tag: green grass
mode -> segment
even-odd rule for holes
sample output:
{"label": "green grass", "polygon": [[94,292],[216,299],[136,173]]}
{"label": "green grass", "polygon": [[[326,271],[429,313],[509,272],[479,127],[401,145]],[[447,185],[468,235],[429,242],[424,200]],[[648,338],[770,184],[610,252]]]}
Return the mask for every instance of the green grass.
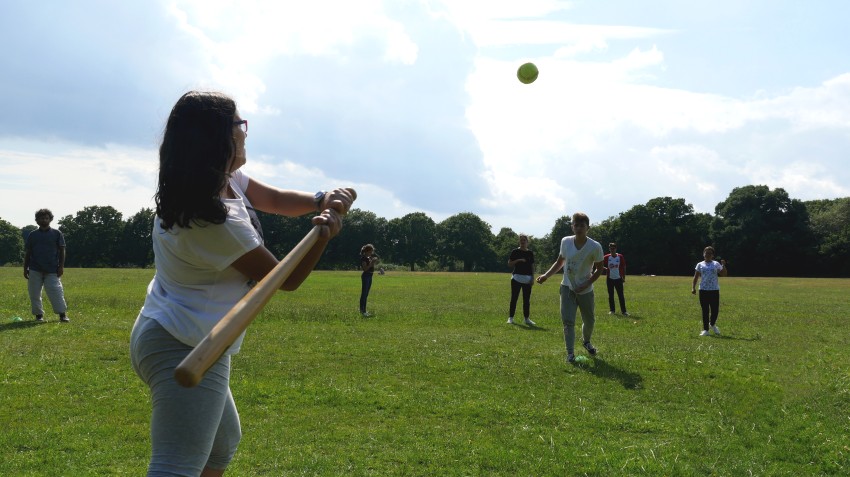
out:
{"label": "green grass", "polygon": [[[359,277],[356,272],[316,272],[296,293],[279,293],[249,330],[241,353],[235,357],[232,384],[245,435],[227,476],[366,476],[765,475],[848,475],[850,467],[850,283],[849,279],[721,278],[721,337],[697,337],[701,327],[698,302],[690,293],[690,277],[629,277],[626,290],[631,317],[608,316],[604,283],[597,287],[597,327],[593,338],[600,355],[588,366],[566,365],[556,280],[533,289],[532,315],[538,328],[505,325],[509,293],[508,274],[418,273],[395,272],[375,278],[369,305],[375,316],[364,320],[358,315]],[[0,476],[144,475],[149,451],[147,389],[131,371],[127,350],[130,331],[153,271],[69,269],[64,279],[71,325],[59,324],[54,314],[39,326],[31,321],[25,282],[17,268],[0,270]],[[28,321],[13,324],[13,315]]]}

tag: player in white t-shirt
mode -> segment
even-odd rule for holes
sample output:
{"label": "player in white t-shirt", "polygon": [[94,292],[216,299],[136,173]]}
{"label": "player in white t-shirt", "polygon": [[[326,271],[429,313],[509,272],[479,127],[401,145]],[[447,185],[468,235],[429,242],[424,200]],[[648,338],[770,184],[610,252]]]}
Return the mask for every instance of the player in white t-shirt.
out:
{"label": "player in white t-shirt", "polygon": [[278,260],[263,244],[261,226],[254,210],[293,217],[318,212],[311,224],[320,227],[320,237],[281,288],[292,291],[304,281],[319,259],[327,241],[341,231],[342,219],[356,197],[354,189],[340,189],[315,194],[272,187],[243,174],[239,169],[246,163],[247,120],[242,120],[232,99],[220,93],[190,92],[179,98],[168,119],[160,149],[160,164],[152,240],[157,272],[149,285],[145,302],[130,335],[130,352],[133,368],[150,389],[152,406],[151,429],[152,453],[147,475],[223,475],[242,437],[238,413],[229,387],[230,356],[240,350],[241,336],[214,364],[197,387],[183,388],[174,379],[174,369],[216,324],[253,286],[278,264]]}
{"label": "player in white t-shirt", "polygon": [[714,260],[715,252],[713,247],[707,246],[703,253],[704,261],[698,262],[695,267],[695,272],[692,283],[692,294],[697,294],[697,282],[699,282],[699,301],[701,306],[703,330],[699,336],[710,336],[710,330],[720,336],[720,331],[716,324],[719,312],[720,296],[719,282],[718,277],[725,277],[728,273],[725,259],[718,262]]}
{"label": "player in white t-shirt", "polygon": [[578,212],[572,215],[572,229],[575,235],[562,238],[559,256],[547,272],[537,278],[537,283],[542,284],[552,275],[565,268],[560,289],[560,305],[568,362],[574,362],[575,358],[574,348],[576,315],[577,309],[581,311],[583,345],[592,357],[598,352],[591,342],[595,321],[595,310],[593,284],[603,272],[604,266],[602,245],[586,235],[589,229],[589,218],[585,213]]}

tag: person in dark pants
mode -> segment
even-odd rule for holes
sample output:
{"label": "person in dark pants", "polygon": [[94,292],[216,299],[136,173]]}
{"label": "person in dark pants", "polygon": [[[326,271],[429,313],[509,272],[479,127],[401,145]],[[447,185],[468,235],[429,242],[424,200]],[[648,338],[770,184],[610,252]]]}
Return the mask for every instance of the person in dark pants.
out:
{"label": "person in dark pants", "polygon": [[519,296],[520,291],[522,291],[523,297],[523,312],[525,324],[529,326],[535,326],[535,324],[530,318],[530,301],[532,285],[534,280],[534,255],[532,251],[528,249],[528,237],[524,234],[519,234],[519,248],[513,250],[510,255],[507,263],[509,267],[513,268],[511,283],[511,298],[509,308],[509,317],[507,321],[508,324],[513,324],[514,317]]}
{"label": "person in dark pants", "polygon": [[377,254],[375,254],[375,247],[371,244],[366,244],[361,248],[360,259],[360,266],[362,271],[361,280],[360,312],[362,316],[367,317],[371,316],[366,307],[369,293],[371,288],[375,264],[380,260]]}
{"label": "person in dark pants", "polygon": [[609,307],[609,314],[615,314],[614,290],[616,290],[622,315],[629,316],[626,307],[624,295],[624,287],[626,275],[626,262],[624,256],[618,253],[616,243],[612,242],[609,245],[609,253],[605,255],[603,260],[605,265],[606,282],[607,286]]}
{"label": "person in dark pants", "polygon": [[715,252],[713,247],[709,246],[704,249],[704,261],[698,262],[696,266],[692,284],[692,294],[697,294],[696,285],[700,281],[699,292],[699,298],[702,314],[703,330],[699,336],[709,336],[711,329],[716,335],[720,335],[720,331],[716,324],[719,312],[719,282],[718,277],[723,277],[727,276],[726,261],[722,260],[718,262],[714,260],[714,256]]}

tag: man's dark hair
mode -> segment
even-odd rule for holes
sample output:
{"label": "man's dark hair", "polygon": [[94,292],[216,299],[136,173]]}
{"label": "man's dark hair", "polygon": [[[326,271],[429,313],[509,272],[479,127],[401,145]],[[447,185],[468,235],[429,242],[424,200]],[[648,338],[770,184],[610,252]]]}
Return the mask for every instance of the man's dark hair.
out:
{"label": "man's dark hair", "polygon": [[590,220],[589,218],[585,213],[581,212],[577,212],[573,214],[572,219],[572,224],[576,224],[580,222],[584,222],[588,227],[590,224]]}
{"label": "man's dark hair", "polygon": [[43,216],[47,216],[52,221],[54,217],[52,211],[48,209],[44,208],[40,209],[35,212],[35,218],[37,221],[39,217]]}

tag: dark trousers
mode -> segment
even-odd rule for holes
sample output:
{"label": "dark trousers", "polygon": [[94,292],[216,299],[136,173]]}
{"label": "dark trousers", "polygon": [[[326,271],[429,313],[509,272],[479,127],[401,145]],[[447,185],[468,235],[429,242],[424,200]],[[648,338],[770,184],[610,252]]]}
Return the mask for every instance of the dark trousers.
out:
{"label": "dark trousers", "polygon": [[519,282],[511,278],[511,297],[509,311],[509,316],[514,317],[515,312],[520,290],[522,290],[523,296],[523,310],[524,318],[529,318],[530,314],[530,300],[532,285],[531,283],[525,284]]}
{"label": "dark trousers", "polygon": [[361,276],[361,284],[360,309],[361,314],[366,312],[367,301],[368,295],[372,285],[373,273],[363,273]]}
{"label": "dark trousers", "polygon": [[607,278],[606,281],[608,294],[609,310],[615,313],[614,290],[616,290],[618,296],[620,309],[623,314],[627,312],[624,296],[624,282],[622,278],[616,279]]}
{"label": "dark trousers", "polygon": [[699,290],[699,300],[702,312],[703,329],[707,331],[710,327],[715,325],[719,314],[719,290]]}

